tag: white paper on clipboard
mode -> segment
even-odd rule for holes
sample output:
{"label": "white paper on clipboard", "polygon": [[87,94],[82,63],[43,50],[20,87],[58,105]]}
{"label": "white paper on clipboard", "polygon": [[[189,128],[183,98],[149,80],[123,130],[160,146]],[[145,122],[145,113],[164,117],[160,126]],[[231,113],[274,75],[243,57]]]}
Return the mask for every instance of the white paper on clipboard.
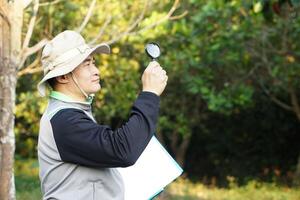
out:
{"label": "white paper on clipboard", "polygon": [[135,164],[132,166],[124,168],[117,168],[121,174],[124,182],[125,188],[125,200],[146,200],[150,199],[156,195],[164,189],[164,187],[170,183],[182,174],[183,170],[160,143],[154,135],[141,155]]}

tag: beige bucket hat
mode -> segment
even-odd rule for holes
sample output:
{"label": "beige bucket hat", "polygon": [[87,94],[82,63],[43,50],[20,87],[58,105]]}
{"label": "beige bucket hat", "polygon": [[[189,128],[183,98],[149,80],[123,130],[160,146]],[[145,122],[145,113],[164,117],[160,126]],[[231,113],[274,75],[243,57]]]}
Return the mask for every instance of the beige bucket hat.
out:
{"label": "beige bucket hat", "polygon": [[60,76],[68,73],[72,71],[90,55],[95,53],[102,54],[100,53],[109,54],[110,52],[110,46],[104,43],[100,44],[93,47],[88,45],[80,34],[74,31],[67,30],[55,36],[50,42],[48,42],[45,46],[42,52],[42,56],[41,60],[44,73],[43,79],[39,82],[38,86],[38,90],[41,96],[46,96],[46,88],[47,84],[46,81],[54,77]]}

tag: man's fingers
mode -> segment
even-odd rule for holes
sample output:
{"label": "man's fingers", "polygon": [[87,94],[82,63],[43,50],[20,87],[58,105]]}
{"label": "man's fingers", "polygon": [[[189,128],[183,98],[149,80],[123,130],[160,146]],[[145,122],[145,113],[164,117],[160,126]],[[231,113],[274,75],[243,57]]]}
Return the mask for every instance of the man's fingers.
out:
{"label": "man's fingers", "polygon": [[167,74],[166,76],[165,74],[163,77],[162,75],[162,80],[163,82],[167,82],[168,78]]}
{"label": "man's fingers", "polygon": [[161,74],[162,70],[162,67],[158,66],[156,66],[150,70],[152,71],[150,72],[157,74]]}
{"label": "man's fingers", "polygon": [[151,61],[148,65],[145,71],[150,71],[155,68],[158,67],[160,67],[159,63],[156,61]]}
{"label": "man's fingers", "polygon": [[149,63],[142,76],[143,86],[143,91],[151,91],[158,95],[160,95],[164,90],[167,84],[168,76],[167,77],[167,72],[160,66],[158,62],[154,61],[153,61]]}

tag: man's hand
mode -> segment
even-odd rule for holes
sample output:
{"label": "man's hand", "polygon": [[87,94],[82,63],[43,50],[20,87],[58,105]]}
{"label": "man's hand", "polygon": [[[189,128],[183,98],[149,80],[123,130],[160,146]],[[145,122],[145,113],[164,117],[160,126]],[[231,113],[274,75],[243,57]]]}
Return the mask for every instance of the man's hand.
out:
{"label": "man's hand", "polygon": [[143,91],[153,92],[159,96],[161,95],[161,94],[164,90],[167,84],[168,76],[166,75],[166,71],[162,69],[162,68],[157,61],[151,61],[145,70],[142,76]]}

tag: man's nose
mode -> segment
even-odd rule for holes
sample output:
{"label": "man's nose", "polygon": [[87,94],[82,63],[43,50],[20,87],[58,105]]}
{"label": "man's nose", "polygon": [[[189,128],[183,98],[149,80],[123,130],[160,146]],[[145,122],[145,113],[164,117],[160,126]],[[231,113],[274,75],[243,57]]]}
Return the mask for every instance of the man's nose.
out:
{"label": "man's nose", "polygon": [[100,74],[99,70],[95,64],[93,64],[92,72],[94,75],[98,75],[99,77],[99,72]]}

